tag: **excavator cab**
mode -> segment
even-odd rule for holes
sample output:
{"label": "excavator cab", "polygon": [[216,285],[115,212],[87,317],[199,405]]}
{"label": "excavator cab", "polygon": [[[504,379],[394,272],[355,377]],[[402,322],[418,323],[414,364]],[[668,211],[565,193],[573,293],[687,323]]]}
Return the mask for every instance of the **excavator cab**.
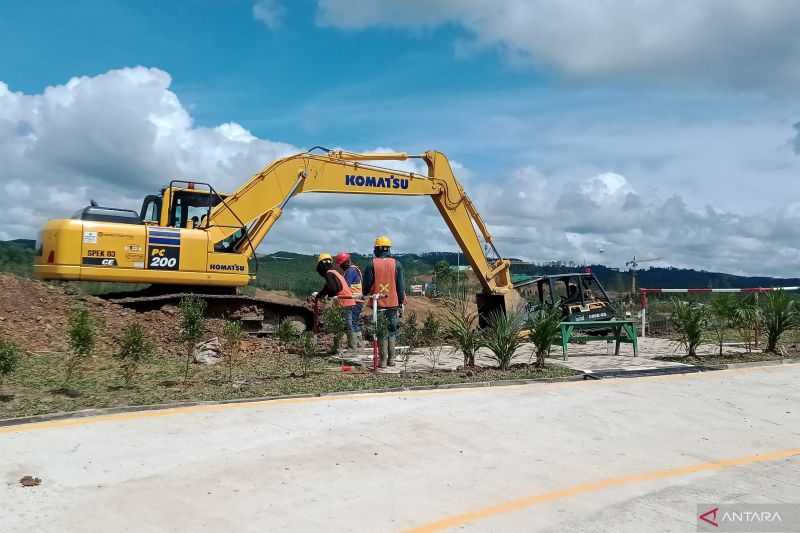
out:
{"label": "excavator cab", "polygon": [[209,185],[204,183],[172,181],[168,186],[164,187],[159,195],[148,195],[144,198],[140,211],[99,206],[94,201],[88,206],[75,213],[71,218],[79,220],[128,224],[142,224],[173,228],[198,229],[206,226],[210,210],[223,201],[226,195],[218,193]]}
{"label": "excavator cab", "polygon": [[[224,201],[227,195],[216,191],[209,184],[197,182],[187,182],[174,180],[162,190],[160,195],[149,195],[144,198],[140,213],[140,219],[142,223],[165,227],[189,229],[204,229],[208,227],[208,221],[211,210]],[[230,253],[237,251],[242,243],[248,239],[244,229],[240,229],[229,237],[215,244],[215,252]]]}
{"label": "excavator cab", "polygon": [[208,217],[212,208],[224,201],[225,195],[216,192],[208,183],[188,182],[174,180],[162,190],[160,195],[147,195],[143,201],[140,213],[140,220],[146,224],[153,224],[164,227],[195,229],[207,226]]}

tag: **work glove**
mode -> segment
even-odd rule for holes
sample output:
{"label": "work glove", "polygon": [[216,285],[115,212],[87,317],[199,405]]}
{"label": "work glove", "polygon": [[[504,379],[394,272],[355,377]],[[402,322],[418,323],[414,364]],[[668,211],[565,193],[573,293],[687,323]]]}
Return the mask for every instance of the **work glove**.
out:
{"label": "work glove", "polygon": [[405,304],[401,304],[398,315],[399,318],[401,318],[404,316],[405,308]]}

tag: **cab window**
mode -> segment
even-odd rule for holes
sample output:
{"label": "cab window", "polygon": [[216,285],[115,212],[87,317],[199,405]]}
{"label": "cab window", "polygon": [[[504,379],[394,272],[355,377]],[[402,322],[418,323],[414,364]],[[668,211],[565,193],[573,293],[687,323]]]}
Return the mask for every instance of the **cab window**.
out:
{"label": "cab window", "polygon": [[144,202],[141,214],[141,220],[144,222],[160,223],[160,199],[157,197],[147,197]]}
{"label": "cab window", "polygon": [[215,245],[215,252],[231,253],[235,252],[238,245],[245,237],[245,232],[241,229],[236,232],[227,238],[220,242]]}
{"label": "cab window", "polygon": [[181,228],[190,228],[199,226],[200,222],[203,218],[208,216],[212,202],[209,194],[204,193],[181,191],[176,191],[173,196],[174,200],[172,206],[169,222],[170,226]]}

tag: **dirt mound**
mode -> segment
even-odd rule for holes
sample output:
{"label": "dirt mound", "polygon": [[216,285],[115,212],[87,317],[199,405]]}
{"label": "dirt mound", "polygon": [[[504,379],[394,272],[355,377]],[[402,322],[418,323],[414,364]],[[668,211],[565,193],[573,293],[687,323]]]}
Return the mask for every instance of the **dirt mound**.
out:
{"label": "dirt mound", "polygon": [[[433,299],[422,296],[406,296],[406,313],[416,312],[421,321],[430,313],[439,318],[444,318],[447,312],[444,301],[440,299]],[[309,305],[306,301],[292,295],[286,291],[276,291],[272,290],[256,289],[255,293],[255,297],[269,302],[290,305]]]}
{"label": "dirt mound", "polygon": [[[178,311],[174,306],[166,306],[154,311],[137,312],[97,297],[80,294],[72,284],[52,284],[10,274],[0,274],[0,336],[12,339],[27,352],[66,352],[68,348],[68,335],[69,317],[73,310],[81,306],[86,308],[97,325],[97,354],[110,354],[115,351],[125,326],[133,322],[140,323],[159,354],[181,356],[185,349],[180,340],[180,319]],[[447,314],[443,302],[423,297],[408,297],[406,303],[406,313],[416,312],[421,322],[429,312],[442,319]],[[242,356],[281,352],[286,350],[276,339],[247,337],[243,341]],[[304,302],[285,293],[257,290],[256,297],[277,303],[296,304]],[[221,335],[224,321],[216,319],[208,319],[204,340]],[[320,339],[323,345],[327,345],[327,339]]]}
{"label": "dirt mound", "polygon": [[262,289],[256,289],[254,297],[267,302],[285,305],[309,306],[308,302],[293,295],[287,291],[266,290]]}
{"label": "dirt mound", "polygon": [[[68,348],[68,327],[70,314],[76,308],[82,306],[86,308],[97,325],[97,353],[114,353],[125,326],[133,322],[140,323],[160,354],[183,354],[184,346],[180,341],[180,318],[176,307],[166,306],[159,310],[139,313],[96,297],[76,294],[72,285],[56,285],[8,274],[0,274],[0,335],[13,340],[26,351],[33,352],[51,351],[64,353]],[[242,355],[270,350],[279,351],[273,339],[246,338],[243,343]],[[221,334],[223,321],[209,318],[205,339]]]}
{"label": "dirt mound", "polygon": [[[447,315],[447,308],[443,299],[434,299],[422,296],[407,296],[405,312],[409,314],[412,312],[416,312],[419,321],[423,321],[429,313],[439,319],[446,319]],[[472,305],[474,311],[477,312],[477,306]]]}

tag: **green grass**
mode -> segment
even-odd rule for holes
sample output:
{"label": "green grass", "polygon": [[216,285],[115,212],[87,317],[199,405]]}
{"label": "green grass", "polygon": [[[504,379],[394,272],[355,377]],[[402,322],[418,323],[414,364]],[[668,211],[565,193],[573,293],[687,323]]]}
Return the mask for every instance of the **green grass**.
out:
{"label": "green grass", "polygon": [[141,366],[133,386],[126,389],[118,362],[108,354],[96,356],[74,376],[69,391],[63,391],[64,355],[52,352],[44,354],[25,354],[19,368],[6,382],[0,392],[0,419],[94,408],[192,401],[207,401],[298,394],[316,394],[329,392],[358,391],[402,387],[425,386],[513,379],[532,379],[565,377],[576,373],[563,367],[548,367],[540,371],[519,366],[504,372],[491,369],[480,369],[463,372],[410,373],[405,375],[374,374],[356,366],[352,372],[341,372],[338,365],[330,362],[324,357],[314,357],[309,364],[309,375],[303,379],[300,356],[286,353],[268,354],[243,358],[234,370],[234,385],[227,382],[227,364],[223,362],[211,367],[192,365],[188,384],[184,389],[182,382],[184,360],[179,356],[157,356]]}

